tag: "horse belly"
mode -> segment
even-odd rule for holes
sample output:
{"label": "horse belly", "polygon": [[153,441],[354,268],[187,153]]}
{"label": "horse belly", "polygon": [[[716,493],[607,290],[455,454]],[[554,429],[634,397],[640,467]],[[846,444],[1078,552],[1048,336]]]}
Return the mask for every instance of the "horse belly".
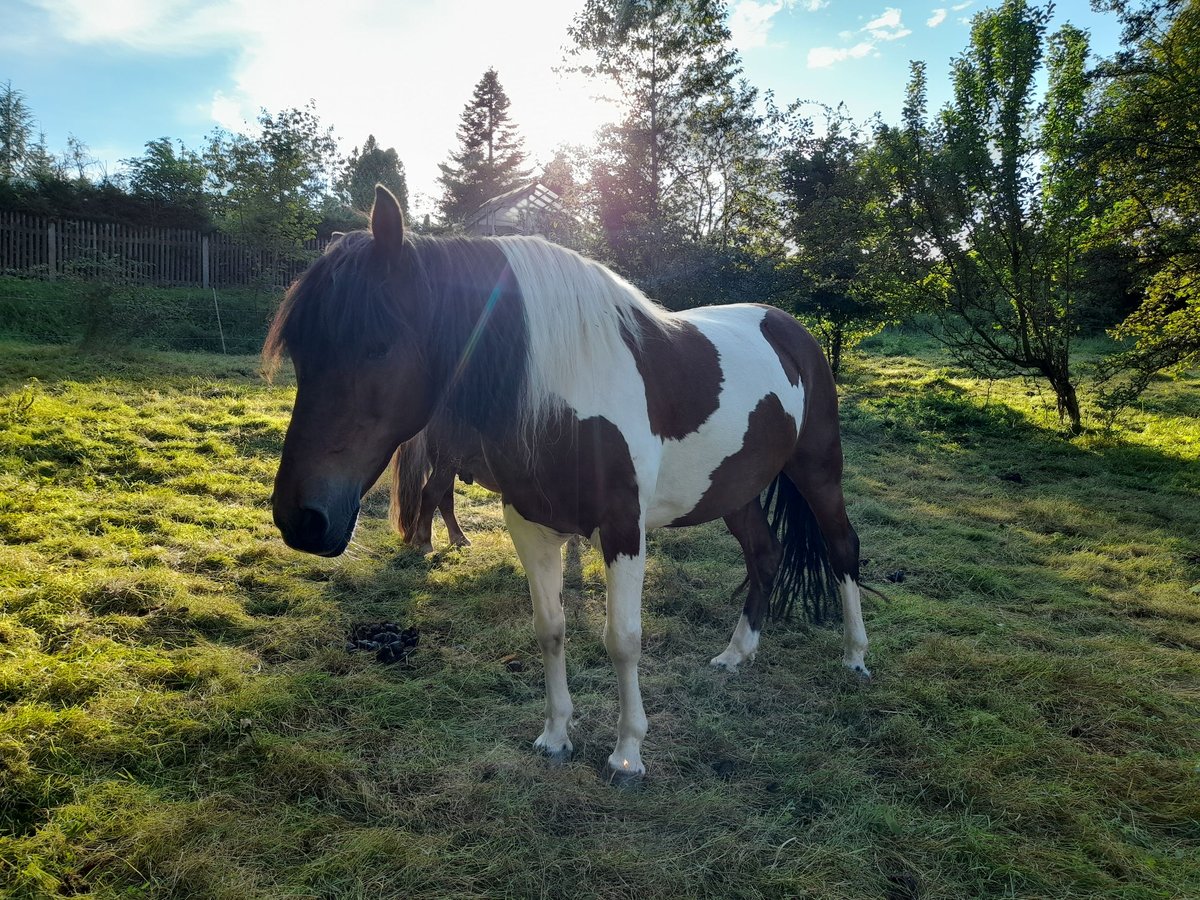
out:
{"label": "horse belly", "polygon": [[[680,439],[664,439],[655,493],[648,507],[647,523],[651,526],[696,524],[726,515],[744,505],[766,487],[792,455],[804,413],[804,386],[792,384],[760,328],[765,311],[760,307],[740,306],[697,310],[685,314],[718,349],[723,378],[717,409],[696,431]],[[686,390],[686,373],[682,374],[680,389]]]}

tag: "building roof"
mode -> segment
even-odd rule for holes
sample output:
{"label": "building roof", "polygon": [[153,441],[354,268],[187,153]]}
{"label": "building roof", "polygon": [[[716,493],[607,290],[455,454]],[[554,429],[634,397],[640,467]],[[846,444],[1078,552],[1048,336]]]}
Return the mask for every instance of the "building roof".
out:
{"label": "building roof", "polygon": [[540,182],[535,180],[517,187],[505,193],[485,201],[466,223],[470,227],[489,217],[495,217],[514,224],[526,215],[549,211],[559,206],[560,200],[557,194]]}

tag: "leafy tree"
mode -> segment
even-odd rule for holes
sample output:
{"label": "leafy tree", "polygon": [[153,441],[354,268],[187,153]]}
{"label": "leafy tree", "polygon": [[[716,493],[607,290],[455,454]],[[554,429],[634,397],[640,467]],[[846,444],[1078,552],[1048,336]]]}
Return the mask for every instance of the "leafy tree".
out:
{"label": "leafy tree", "polygon": [[1126,350],[1107,361],[1102,372],[1108,382],[1103,403],[1113,411],[1134,401],[1158,372],[1200,363],[1200,152],[1200,7],[1189,0],[1159,0],[1137,4],[1121,0],[1104,0],[1093,5],[1116,12],[1124,23],[1123,49],[1100,66],[1097,73],[1105,82],[1101,111],[1094,133],[1102,187],[1111,204],[1102,224],[1103,238],[1131,252],[1144,300],[1112,333],[1129,344]]}
{"label": "leafy tree", "polygon": [[34,127],[34,118],[21,91],[12,87],[11,81],[6,81],[0,89],[0,181],[7,183],[13,181],[22,171]]}
{"label": "leafy tree", "polygon": [[457,133],[460,146],[447,163],[438,164],[442,174],[438,179],[444,190],[439,207],[447,223],[460,224],[489,199],[517,187],[530,176],[530,170],[524,167],[526,155],[522,147],[522,141],[509,115],[510,102],[494,69],[489,67],[475,87],[471,101],[464,108]]}
{"label": "leafy tree", "polygon": [[337,189],[347,198],[354,209],[365,212],[370,210],[374,200],[376,184],[382,184],[389,189],[398,200],[405,217],[409,219],[408,190],[404,167],[394,148],[382,149],[373,135],[369,135],[361,150],[354,148],[336,182]]}
{"label": "leafy tree", "polygon": [[[914,64],[901,128],[882,128],[878,137],[885,172],[897,200],[891,207],[900,244],[924,264],[920,296],[939,324],[935,334],[962,365],[984,376],[1031,375],[1047,379],[1056,396],[1060,413],[1074,433],[1081,429],[1081,417],[1070,353],[1079,318],[1081,257],[1095,208],[1082,139],[1092,108],[1092,91],[1084,75],[1087,35],[1068,25],[1045,41],[1050,8],[1033,8],[1024,0],[1004,0],[999,7],[974,16],[969,47],[952,65],[954,97],[933,122],[927,120],[924,64]],[[1034,83],[1048,49],[1048,90],[1045,104],[1037,103]]]}
{"label": "leafy tree", "polygon": [[738,79],[741,64],[730,42],[726,5],[718,0],[588,0],[569,28],[571,68],[612,84],[624,109],[622,121],[604,133],[592,173],[602,225],[611,259],[657,295],[671,276],[671,255],[679,255],[680,243],[715,237],[718,242],[731,243],[737,234],[736,216],[746,208],[740,195],[761,158],[761,121],[754,112],[756,92]]}
{"label": "leafy tree", "polygon": [[218,130],[211,135],[204,156],[216,219],[221,227],[247,241],[291,256],[301,252],[303,242],[315,236],[331,174],[341,165],[332,128],[323,127],[311,103],[302,109],[292,108],[273,115],[262,109],[258,121],[260,133],[255,137]]}
{"label": "leafy tree", "polygon": [[883,240],[878,190],[868,163],[870,145],[867,137],[842,108],[825,110],[825,129],[819,134],[810,119],[794,120],[794,133],[780,161],[781,209],[792,251],[780,266],[785,285],[790,282],[793,307],[821,342],[835,375],[840,372],[843,352],[882,328],[890,318],[879,255],[889,252]]}
{"label": "leafy tree", "polygon": [[121,161],[127,171],[129,190],[135,196],[160,204],[182,207],[199,212],[207,210],[206,184],[208,171],[200,155],[189,150],[179,141],[178,151],[170,138],[163,137],[145,143],[145,151],[142,156]]}

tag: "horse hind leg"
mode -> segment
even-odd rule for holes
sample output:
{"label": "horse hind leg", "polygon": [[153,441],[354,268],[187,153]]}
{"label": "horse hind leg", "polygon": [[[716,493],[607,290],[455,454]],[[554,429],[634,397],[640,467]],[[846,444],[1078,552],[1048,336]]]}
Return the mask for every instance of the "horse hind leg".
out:
{"label": "horse hind leg", "polygon": [[[841,454],[839,445],[836,449],[836,464],[823,465],[801,458],[793,458],[785,467],[784,473],[802,495],[816,521],[822,535],[839,596],[843,623],[843,665],[866,678],[871,674],[865,663],[868,640],[862,615],[859,567],[859,539],[847,515],[841,480]],[[834,457],[823,457],[826,462]]]}
{"label": "horse hind leg", "polygon": [[740,544],[745,560],[747,575],[743,587],[747,590],[744,606],[728,646],[723,652],[709,662],[713,668],[736,672],[739,664],[752,662],[756,653],[763,624],[767,613],[774,580],[781,558],[781,545],[771,530],[764,510],[756,497],[745,506],[724,518],[727,527]]}
{"label": "horse hind leg", "polygon": [[457,547],[469,546],[470,542],[457,520],[455,512],[453,486],[446,490],[438,507],[447,528],[450,544]]}

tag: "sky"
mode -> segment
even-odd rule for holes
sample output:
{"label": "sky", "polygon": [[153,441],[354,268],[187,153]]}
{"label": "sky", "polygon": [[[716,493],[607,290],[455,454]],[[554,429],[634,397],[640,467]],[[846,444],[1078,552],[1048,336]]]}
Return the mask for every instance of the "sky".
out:
{"label": "sky", "polygon": [[[483,71],[494,66],[511,101],[510,111],[534,165],[547,163],[560,143],[588,143],[596,128],[614,117],[614,106],[600,98],[597,85],[562,70],[569,26],[585,0],[137,0],[0,0],[0,80],[22,91],[52,152],[63,151],[70,133],[83,141],[108,175],[120,172],[120,160],[140,155],[146,142],[166,135],[197,149],[216,126],[249,133],[259,108],[276,111],[314,101],[322,122],[333,126],[345,153],[374,133],[381,146],[396,148],[404,164],[416,213],[433,211],[439,163],[455,148],[458,119]],[[970,19],[987,1],[837,0],[730,0],[730,28],[749,82],[785,105],[795,99],[835,105],[840,102],[860,121],[878,112],[886,122],[898,120],[911,59],[926,60],[932,108],[949,99],[948,63],[967,46]],[[1112,15],[1092,13],[1087,0],[1059,0],[1052,28],[1067,20],[1091,33],[1094,52],[1108,54],[1118,47],[1119,27]]]}

